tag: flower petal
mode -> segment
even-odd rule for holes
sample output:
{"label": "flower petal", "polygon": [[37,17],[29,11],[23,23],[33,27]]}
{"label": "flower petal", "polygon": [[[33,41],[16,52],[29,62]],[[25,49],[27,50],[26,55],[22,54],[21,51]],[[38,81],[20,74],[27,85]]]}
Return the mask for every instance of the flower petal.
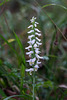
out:
{"label": "flower petal", "polygon": [[40,32],[42,32],[36,28],[35,27],[35,31]]}
{"label": "flower petal", "polygon": [[37,50],[36,51],[35,49],[35,53],[38,54],[41,52]]}
{"label": "flower petal", "polygon": [[35,39],[31,40],[33,41],[28,41],[29,44],[32,45],[35,43]]}
{"label": "flower petal", "polygon": [[35,22],[35,24],[40,24],[37,22]]}
{"label": "flower petal", "polygon": [[42,57],[37,54],[35,54],[38,59],[43,59],[43,57]]}
{"label": "flower petal", "polygon": [[29,49],[33,47],[31,45],[25,48],[26,49],[30,50]]}
{"label": "flower petal", "polygon": [[28,72],[30,71],[34,71],[34,69],[32,68],[24,70]]}
{"label": "flower petal", "polygon": [[42,45],[42,43],[36,42],[38,45]]}
{"label": "flower petal", "polygon": [[27,37],[29,38],[27,39],[30,39],[36,35],[31,35]]}
{"label": "flower petal", "polygon": [[36,32],[35,35],[40,36],[42,35]]}
{"label": "flower petal", "polygon": [[39,67],[40,66],[36,65],[34,66],[35,70],[36,71],[37,71]]}
{"label": "flower petal", "polygon": [[31,30],[28,32],[26,33],[31,33],[35,31],[33,30]]}
{"label": "flower petal", "polygon": [[33,25],[29,25],[31,26],[28,26],[28,28],[32,28],[31,27],[33,28]]}
{"label": "flower petal", "polygon": [[36,36],[36,38],[40,43],[41,39],[38,39]]}
{"label": "flower petal", "polygon": [[32,75],[32,71],[34,71],[34,69],[32,68],[28,69],[25,70],[25,71],[30,73],[30,75]]}
{"label": "flower petal", "polygon": [[37,24],[34,24],[35,27],[37,27]]}
{"label": "flower petal", "polygon": [[35,50],[37,48],[37,44],[35,42],[34,47]]}
{"label": "flower petal", "polygon": [[31,52],[26,52],[27,55],[29,55],[33,53],[33,51],[29,51]]}
{"label": "flower petal", "polygon": [[37,64],[41,64],[42,63],[37,60]]}

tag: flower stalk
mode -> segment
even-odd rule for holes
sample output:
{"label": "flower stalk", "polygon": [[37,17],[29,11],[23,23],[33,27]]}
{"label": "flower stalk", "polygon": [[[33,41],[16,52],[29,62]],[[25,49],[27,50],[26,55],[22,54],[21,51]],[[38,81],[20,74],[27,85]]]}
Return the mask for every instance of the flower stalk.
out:
{"label": "flower stalk", "polygon": [[28,42],[29,46],[24,49],[27,49],[29,51],[25,53],[27,54],[25,55],[29,55],[30,58],[31,59],[26,61],[30,63],[28,64],[33,67],[30,68],[25,70],[27,71],[25,72],[29,72],[30,74],[31,76],[33,71],[33,100],[35,100],[35,73],[38,69],[39,68],[39,64],[41,64],[41,61],[40,63],[39,59],[43,59],[43,57],[39,56],[40,52],[39,47],[41,44],[42,46],[41,39],[37,38],[41,36],[41,34],[39,30],[38,28],[37,30],[37,24],[40,24],[34,20],[36,20],[36,17],[32,17],[31,21],[30,19],[31,23],[31,25],[27,28],[31,28],[32,29],[28,32],[26,32],[30,35],[28,37],[29,41]]}

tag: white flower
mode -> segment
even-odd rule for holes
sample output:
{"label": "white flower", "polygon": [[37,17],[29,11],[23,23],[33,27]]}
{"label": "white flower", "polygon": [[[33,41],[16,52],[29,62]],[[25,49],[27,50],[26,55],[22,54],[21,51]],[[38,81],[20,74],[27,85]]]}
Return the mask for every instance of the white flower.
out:
{"label": "white flower", "polygon": [[36,48],[36,50],[39,50],[39,48]]}
{"label": "white flower", "polygon": [[33,28],[33,25],[29,25],[31,26],[28,26],[28,28],[32,28],[31,27]]}
{"label": "white flower", "polygon": [[27,56],[28,54],[30,58],[32,53],[33,55],[33,51],[26,52]]}
{"label": "white flower", "polygon": [[28,32],[26,33],[31,33],[35,31],[33,30],[31,30]]}
{"label": "white flower", "polygon": [[35,70],[36,71],[37,71],[39,67],[40,66],[36,65],[34,66]]}
{"label": "white flower", "polygon": [[35,24],[40,24],[37,22],[35,22]]}
{"label": "white flower", "polygon": [[35,63],[36,59],[37,58],[34,58],[26,61],[29,62],[30,67],[31,66]]}
{"label": "white flower", "polygon": [[37,50],[36,51],[35,49],[35,53],[38,54],[41,52]]}
{"label": "white flower", "polygon": [[34,35],[30,35],[29,37],[28,35],[28,39],[30,39],[30,41],[33,36],[34,38]]}
{"label": "white flower", "polygon": [[42,35],[36,32],[35,35],[40,36]]}
{"label": "white flower", "polygon": [[42,45],[42,43],[36,42],[36,43],[39,45],[37,46]]}
{"label": "white flower", "polygon": [[40,43],[41,39],[38,39],[36,36],[36,38]]}
{"label": "white flower", "polygon": [[28,55],[33,53],[33,51],[32,51],[28,52],[25,53]]}
{"label": "white flower", "polygon": [[35,42],[34,47],[35,50],[37,48],[37,44]]}
{"label": "white flower", "polygon": [[41,64],[42,63],[37,60],[37,64]]}
{"label": "white flower", "polygon": [[35,39],[31,40],[33,41],[28,41],[29,44],[32,45],[35,43]]}
{"label": "white flower", "polygon": [[38,32],[42,32],[36,28],[34,29]]}
{"label": "white flower", "polygon": [[37,27],[37,24],[34,24],[35,27]]}
{"label": "white flower", "polygon": [[30,73],[30,75],[32,75],[32,71],[34,71],[34,69],[32,68],[28,69],[25,70],[25,71]]}
{"label": "white flower", "polygon": [[30,20],[32,24],[35,20],[37,18],[33,16],[31,20]]}
{"label": "white flower", "polygon": [[25,48],[26,49],[31,50],[29,49],[33,47],[31,45]]}
{"label": "white flower", "polygon": [[42,57],[37,54],[35,54],[38,60],[41,59],[43,59],[43,57]]}
{"label": "white flower", "polygon": [[25,61],[30,63],[29,64],[31,67],[32,65],[32,59]]}
{"label": "white flower", "polygon": [[36,60],[36,58],[33,58],[32,60],[32,64],[34,64]]}

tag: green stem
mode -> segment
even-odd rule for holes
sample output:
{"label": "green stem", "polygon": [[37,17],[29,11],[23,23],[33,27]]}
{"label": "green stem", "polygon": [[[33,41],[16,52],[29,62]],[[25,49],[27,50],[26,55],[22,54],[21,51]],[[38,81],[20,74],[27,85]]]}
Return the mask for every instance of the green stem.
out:
{"label": "green stem", "polygon": [[35,100],[35,70],[34,68],[33,77],[33,100]]}
{"label": "green stem", "polygon": [[[33,66],[34,70],[33,75],[33,100],[35,100],[35,68],[34,67],[35,63]],[[35,36],[35,25],[34,27],[35,22],[34,20],[33,25],[32,31],[33,29],[34,31],[33,35],[34,34]],[[33,53],[32,58],[36,57],[35,56],[35,52],[32,44],[32,51],[34,51],[34,55]],[[35,39],[36,41],[36,38]]]}

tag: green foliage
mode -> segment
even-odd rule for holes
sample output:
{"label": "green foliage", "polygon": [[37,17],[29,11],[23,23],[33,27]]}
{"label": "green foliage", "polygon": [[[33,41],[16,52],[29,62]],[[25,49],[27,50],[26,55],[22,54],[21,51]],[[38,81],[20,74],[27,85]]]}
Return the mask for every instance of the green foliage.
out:
{"label": "green foliage", "polygon": [[0,5],[1,6],[10,0],[5,0],[1,2]]}
{"label": "green foliage", "polygon": [[47,81],[45,82],[40,82],[36,84],[36,88],[37,86],[38,88],[42,86],[46,88],[51,87],[52,88],[53,87],[53,83],[51,81]]}
{"label": "green foliage", "polygon": [[3,91],[4,90],[0,89],[0,94],[3,98],[7,97]]}

